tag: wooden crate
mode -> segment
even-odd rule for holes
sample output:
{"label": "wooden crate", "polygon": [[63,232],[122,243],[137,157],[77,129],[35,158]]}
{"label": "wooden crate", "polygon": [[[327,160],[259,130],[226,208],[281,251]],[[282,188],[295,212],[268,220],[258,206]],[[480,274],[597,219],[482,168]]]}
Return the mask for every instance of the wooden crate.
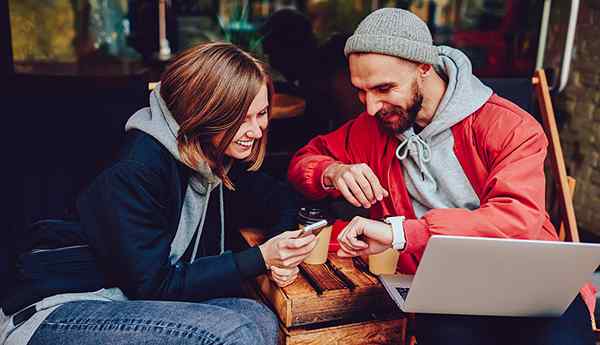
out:
{"label": "wooden crate", "polygon": [[[403,342],[406,323],[403,315],[375,277],[354,260],[347,258],[339,258],[333,253],[329,253],[329,265],[303,265],[304,270],[293,284],[281,289],[265,275],[257,277],[247,289],[254,298],[261,299],[273,309],[280,318],[282,329],[281,344],[399,344]],[[258,229],[242,229],[242,235],[249,245],[254,245],[263,241],[263,235]],[[309,280],[317,281],[324,291],[319,295]]]}

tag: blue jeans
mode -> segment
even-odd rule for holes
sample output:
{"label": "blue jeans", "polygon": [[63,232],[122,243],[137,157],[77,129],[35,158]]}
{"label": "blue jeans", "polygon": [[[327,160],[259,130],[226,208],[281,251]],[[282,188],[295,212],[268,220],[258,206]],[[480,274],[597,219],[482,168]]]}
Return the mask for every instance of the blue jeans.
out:
{"label": "blue jeans", "polygon": [[561,317],[551,318],[492,317],[488,316],[474,316],[423,314],[416,314],[416,332],[418,345],[449,345],[453,344],[470,345],[481,344],[492,345],[496,344],[541,345],[594,345],[595,341],[591,326],[590,314],[582,298],[578,296],[571,304]]}
{"label": "blue jeans", "polygon": [[168,345],[172,344],[239,345],[277,344],[278,322],[276,317],[269,309],[253,300],[238,298],[221,298],[198,303],[159,301],[136,301],[114,302],[84,301],[66,303],[51,313],[36,331],[28,344],[33,345],[45,345],[49,344],[70,345],[122,344]]}

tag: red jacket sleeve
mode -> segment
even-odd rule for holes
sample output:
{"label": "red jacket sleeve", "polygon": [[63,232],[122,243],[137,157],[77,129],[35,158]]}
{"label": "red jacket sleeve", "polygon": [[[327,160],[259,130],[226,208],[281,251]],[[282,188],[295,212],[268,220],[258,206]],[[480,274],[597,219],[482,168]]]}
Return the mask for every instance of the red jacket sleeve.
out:
{"label": "red jacket sleeve", "polygon": [[[480,195],[480,208],[473,210],[459,208],[439,209],[430,210],[419,220],[410,220],[405,223],[407,242],[407,252],[422,252],[430,236],[435,234],[526,239],[553,239],[556,235],[544,230],[543,225],[547,217],[545,207],[545,179],[543,167],[547,149],[547,140],[541,126],[528,114],[518,113],[499,107],[493,107],[493,113],[473,120],[472,133],[478,154],[488,168]],[[470,162],[461,162],[466,169]]]}
{"label": "red jacket sleeve", "polygon": [[338,129],[325,135],[318,136],[313,139],[305,146],[300,149],[293,157],[290,163],[288,171],[288,179],[292,185],[306,197],[315,200],[324,198],[328,196],[338,197],[340,193],[336,190],[325,190],[322,185],[322,177],[324,170],[334,162],[339,162],[347,164],[352,163],[366,162],[365,150],[357,150],[352,148],[365,140],[361,137],[368,132],[372,125],[368,115],[363,114],[358,118],[348,122]]}

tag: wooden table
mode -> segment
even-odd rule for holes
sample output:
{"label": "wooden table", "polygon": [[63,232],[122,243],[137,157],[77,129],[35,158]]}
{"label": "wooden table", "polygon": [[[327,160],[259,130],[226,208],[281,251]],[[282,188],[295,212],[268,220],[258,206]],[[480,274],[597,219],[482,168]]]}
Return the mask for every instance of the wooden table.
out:
{"label": "wooden table", "polygon": [[[265,275],[257,277],[248,287],[249,295],[262,300],[276,312],[281,322],[282,333],[281,344],[343,344],[347,345],[362,344],[400,344],[404,342],[406,320],[380,284],[375,276],[371,275],[361,262],[347,258],[340,258],[330,252],[327,265],[300,265],[301,273],[293,284],[281,289]],[[263,242],[263,235],[258,229],[242,229],[242,235],[250,246]]]}

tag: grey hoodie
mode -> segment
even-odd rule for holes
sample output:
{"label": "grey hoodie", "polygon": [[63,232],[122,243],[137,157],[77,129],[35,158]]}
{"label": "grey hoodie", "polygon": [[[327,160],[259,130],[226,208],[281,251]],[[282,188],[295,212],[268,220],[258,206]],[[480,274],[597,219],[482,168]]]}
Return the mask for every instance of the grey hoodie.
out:
{"label": "grey hoodie", "polygon": [[416,216],[420,218],[424,213],[433,208],[460,208],[475,209],[479,207],[480,202],[454,153],[454,139],[450,128],[470,115],[484,105],[492,95],[492,90],[472,74],[472,68],[469,60],[461,51],[445,46],[438,46],[438,50],[441,63],[435,66],[437,72],[447,76],[448,82],[446,91],[434,115],[432,122],[428,125],[417,135],[412,128],[398,135],[400,142],[396,150],[396,156],[401,162],[408,191],[411,197]]}

